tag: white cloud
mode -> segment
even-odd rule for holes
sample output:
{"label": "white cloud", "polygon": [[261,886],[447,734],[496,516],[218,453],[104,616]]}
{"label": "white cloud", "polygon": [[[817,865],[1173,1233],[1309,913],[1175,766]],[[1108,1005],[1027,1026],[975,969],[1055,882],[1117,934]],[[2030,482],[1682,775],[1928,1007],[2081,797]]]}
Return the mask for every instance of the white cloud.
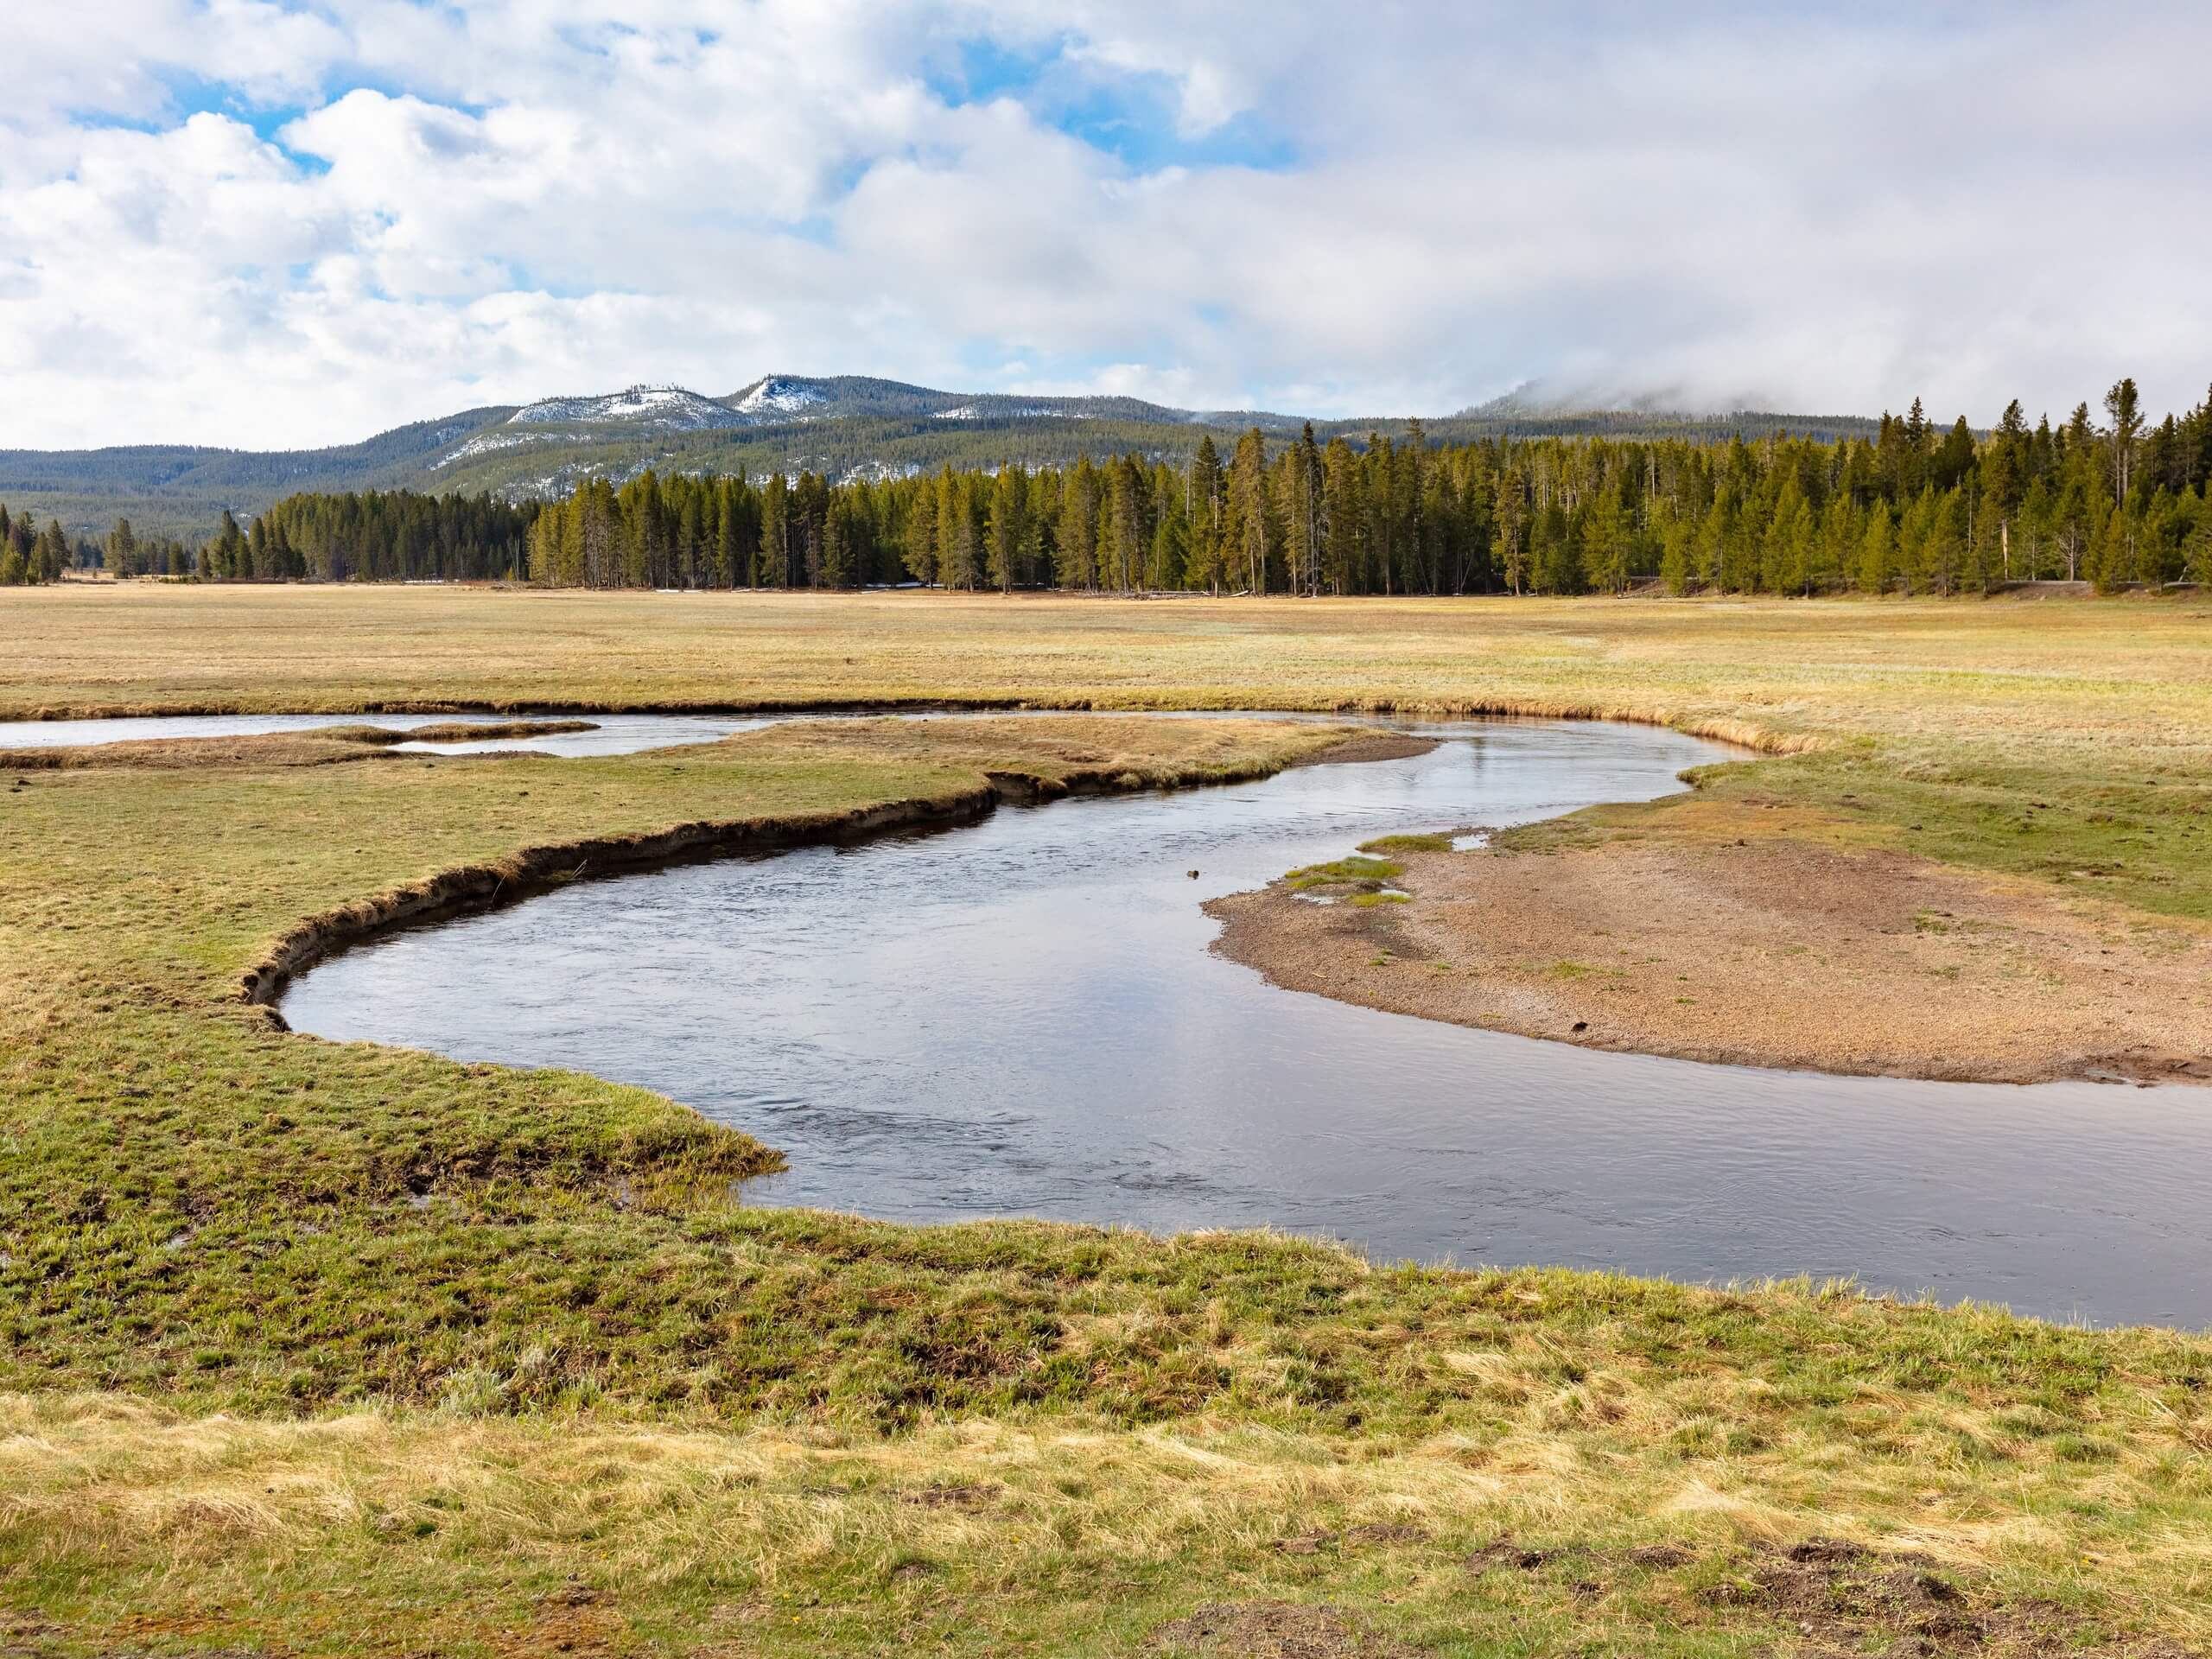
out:
{"label": "white cloud", "polygon": [[[343,441],[466,405],[667,378],[726,392],[765,371],[874,372],[975,390],[1121,389],[1195,405],[1439,414],[1531,378],[1590,395],[1866,412],[1911,398],[1986,420],[2012,394],[2056,413],[2133,372],[2156,405],[2193,403],[2212,377],[2210,105],[2200,89],[2212,17],[2158,4],[1860,10],[1822,19],[1714,3],[1657,8],[1301,7],[1237,0],[1196,10],[1153,0],[932,0],[893,9],[845,0],[507,0],[431,8],[391,0],[280,6],[257,0],[16,0],[0,132],[0,443],[42,446],[183,439],[261,446]],[[1051,59],[1037,86],[954,105],[930,79],[963,40]],[[1288,147],[1287,166],[1240,166],[1243,143]]]}

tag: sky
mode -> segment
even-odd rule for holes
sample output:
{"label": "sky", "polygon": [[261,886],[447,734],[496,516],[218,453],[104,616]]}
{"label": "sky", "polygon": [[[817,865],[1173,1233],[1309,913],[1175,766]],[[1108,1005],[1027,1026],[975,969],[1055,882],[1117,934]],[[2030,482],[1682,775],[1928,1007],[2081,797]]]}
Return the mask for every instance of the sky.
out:
{"label": "sky", "polygon": [[722,396],[768,372],[873,374],[959,391],[1128,393],[1179,405],[1338,416],[1444,414],[1525,385],[1557,401],[1870,415],[1910,402],[1988,424],[2012,396],[2055,418],[2133,373],[2155,410],[2193,405],[2212,380],[2212,7],[2199,3],[1777,4],[1240,0],[11,0],[0,116],[0,447],[164,442],[281,448],[339,442],[469,407],[668,382]]}

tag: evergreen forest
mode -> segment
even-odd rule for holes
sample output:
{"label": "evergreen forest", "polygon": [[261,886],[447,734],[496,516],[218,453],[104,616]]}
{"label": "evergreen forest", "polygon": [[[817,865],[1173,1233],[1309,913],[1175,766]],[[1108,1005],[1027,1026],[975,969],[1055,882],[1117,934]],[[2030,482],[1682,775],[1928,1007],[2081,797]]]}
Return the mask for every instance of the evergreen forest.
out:
{"label": "evergreen forest", "polygon": [[[558,587],[838,588],[916,582],[962,589],[1382,594],[1628,592],[1961,594],[2031,580],[2088,581],[2101,591],[2185,581],[2212,584],[2212,400],[2152,422],[2129,378],[2055,425],[2011,404],[1987,430],[1929,422],[1919,402],[1859,436],[1493,436],[1438,444],[1414,421],[1395,434],[1246,433],[1224,453],[1208,435],[1192,452],[870,477],[643,471],[623,482],[594,477],[556,503],[404,491],[294,493],[242,527],[232,514],[200,546],[138,538],[119,520],[97,556],[112,574],[219,580],[515,581]],[[51,579],[92,554],[0,512],[0,582]]]}

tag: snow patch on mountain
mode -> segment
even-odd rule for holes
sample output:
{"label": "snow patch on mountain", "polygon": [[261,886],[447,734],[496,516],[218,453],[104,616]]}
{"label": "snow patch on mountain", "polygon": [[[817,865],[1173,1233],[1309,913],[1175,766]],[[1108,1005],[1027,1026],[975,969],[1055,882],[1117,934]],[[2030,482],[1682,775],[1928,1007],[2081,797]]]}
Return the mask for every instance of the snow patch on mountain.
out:
{"label": "snow patch on mountain", "polygon": [[722,404],[683,388],[633,385],[618,393],[591,397],[547,398],[530,404],[510,417],[510,425],[622,424],[667,430],[691,431],[734,427],[746,423]]}
{"label": "snow patch on mountain", "polygon": [[802,383],[775,376],[766,377],[741,397],[733,406],[739,414],[756,417],[795,415],[810,406],[829,401],[822,392]]}
{"label": "snow patch on mountain", "polygon": [[548,432],[512,434],[491,433],[478,435],[430,464],[430,470],[434,471],[480,454],[496,452],[533,442],[556,441],[567,435]]}
{"label": "snow patch on mountain", "polygon": [[882,482],[907,479],[920,475],[925,470],[919,463],[909,461],[902,463],[877,460],[860,461],[846,468],[836,481],[847,485],[863,482]]}

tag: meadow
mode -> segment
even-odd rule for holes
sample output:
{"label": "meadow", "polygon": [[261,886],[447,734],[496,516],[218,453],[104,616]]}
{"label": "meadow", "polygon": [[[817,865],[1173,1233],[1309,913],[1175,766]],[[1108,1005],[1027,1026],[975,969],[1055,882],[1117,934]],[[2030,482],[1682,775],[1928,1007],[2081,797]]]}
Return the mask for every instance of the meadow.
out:
{"label": "meadow", "polygon": [[[518,1071],[291,1035],[241,990],[303,922],[368,920],[459,868],[529,874],[564,848],[608,859],[679,824],[741,836],[831,834],[891,807],[974,810],[993,773],[1123,787],[1262,774],[1334,740],[1325,726],[1069,721],[785,727],[712,746],[602,760],[420,756],[340,740],[237,741],[209,762],[0,769],[0,1638],[30,1653],[1329,1653],[2183,1652],[2212,1639],[2212,1338],[2160,1330],[2095,1332],[1804,1283],[1713,1288],[1534,1268],[1414,1268],[1272,1235],[1145,1236],[1014,1222],[928,1230],[744,1205],[742,1181],[777,1154],[659,1097],[570,1072]],[[2212,609],[2201,603],[1237,602],[184,588],[144,585],[8,594],[0,715],[126,711],[784,706],[948,701],[1102,709],[1272,707],[1615,715],[1736,738],[1765,756],[1702,774],[1696,804],[1737,803],[1748,835],[1853,835],[2192,925],[2212,917]]]}

